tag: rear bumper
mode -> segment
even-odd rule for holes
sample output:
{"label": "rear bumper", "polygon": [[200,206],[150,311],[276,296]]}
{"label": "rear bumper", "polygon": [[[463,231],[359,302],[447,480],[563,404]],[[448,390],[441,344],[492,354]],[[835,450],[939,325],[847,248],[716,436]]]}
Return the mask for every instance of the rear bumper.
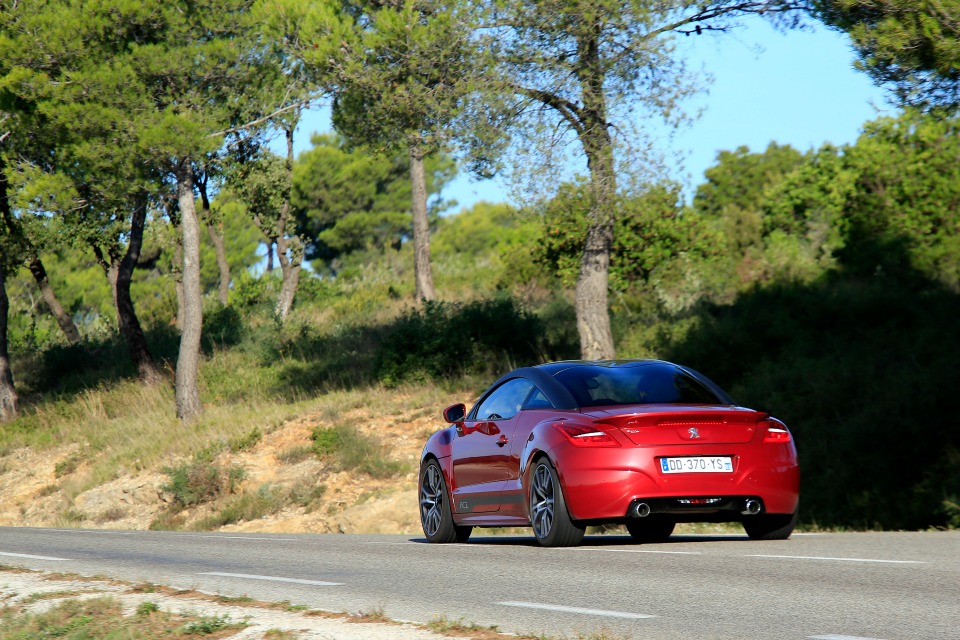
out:
{"label": "rear bumper", "polygon": [[[772,445],[714,445],[692,448],[631,448],[565,451],[558,458],[558,470],[568,510],[573,519],[583,521],[614,521],[628,517],[631,506],[638,502],[646,502],[654,513],[674,514],[680,520],[739,520],[747,499],[760,500],[762,513],[793,513],[798,506],[800,473],[793,444]],[[699,473],[665,474],[660,470],[659,457],[687,455],[730,455],[734,461],[732,473]]]}

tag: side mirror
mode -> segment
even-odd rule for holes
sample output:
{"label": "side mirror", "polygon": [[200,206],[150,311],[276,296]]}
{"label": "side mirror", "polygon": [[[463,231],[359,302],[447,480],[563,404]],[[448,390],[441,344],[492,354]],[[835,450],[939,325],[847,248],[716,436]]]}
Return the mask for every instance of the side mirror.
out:
{"label": "side mirror", "polygon": [[454,424],[462,422],[464,420],[466,413],[466,408],[463,403],[448,406],[443,412],[443,417],[446,422],[450,424]]}

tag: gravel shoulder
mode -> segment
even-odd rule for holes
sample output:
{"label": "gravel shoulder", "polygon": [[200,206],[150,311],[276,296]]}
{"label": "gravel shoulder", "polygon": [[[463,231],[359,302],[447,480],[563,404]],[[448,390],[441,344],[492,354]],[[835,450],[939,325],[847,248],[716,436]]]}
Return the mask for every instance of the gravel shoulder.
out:
{"label": "gravel shoulder", "polygon": [[229,621],[245,623],[245,627],[229,637],[233,640],[257,640],[274,637],[293,638],[297,640],[434,640],[453,637],[491,640],[508,636],[486,630],[479,630],[461,635],[436,632],[418,625],[377,619],[375,614],[357,614],[295,610],[291,607],[253,602],[225,602],[213,595],[194,592],[180,592],[160,587],[132,586],[110,581],[94,580],[8,569],[0,571],[0,608],[28,614],[42,613],[67,600],[109,597],[120,602],[125,615],[134,615],[141,604],[152,603],[165,612],[210,617],[229,617]]}

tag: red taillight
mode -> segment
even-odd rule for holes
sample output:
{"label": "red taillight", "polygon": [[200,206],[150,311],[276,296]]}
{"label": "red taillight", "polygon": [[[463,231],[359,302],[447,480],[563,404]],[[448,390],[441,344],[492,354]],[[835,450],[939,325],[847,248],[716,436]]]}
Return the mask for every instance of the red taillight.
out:
{"label": "red taillight", "polygon": [[774,444],[783,444],[791,441],[791,435],[788,429],[784,426],[778,425],[775,423],[771,423],[764,435],[763,443]]}
{"label": "red taillight", "polygon": [[592,427],[582,425],[566,424],[553,424],[554,428],[564,435],[574,446],[587,448],[596,447],[620,447],[619,443],[609,434]]}

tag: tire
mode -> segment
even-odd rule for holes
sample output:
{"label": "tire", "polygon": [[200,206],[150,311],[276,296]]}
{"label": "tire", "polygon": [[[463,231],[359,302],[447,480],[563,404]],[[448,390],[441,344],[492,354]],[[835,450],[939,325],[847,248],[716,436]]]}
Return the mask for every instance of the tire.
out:
{"label": "tire", "polygon": [[631,519],[627,521],[626,527],[634,541],[641,543],[652,543],[665,542],[672,534],[676,524],[672,519],[659,517],[655,515],[642,519]]}
{"label": "tire", "polygon": [[469,538],[473,527],[455,525],[452,516],[448,494],[442,470],[436,460],[430,460],[421,468],[419,494],[420,514],[422,529],[428,541],[434,543],[466,542]]}
{"label": "tire", "polygon": [[742,519],[742,524],[748,536],[753,540],[784,540],[790,537],[798,521],[798,510],[791,514],[761,514]]}
{"label": "tire", "polygon": [[576,525],[570,518],[556,471],[548,459],[542,458],[535,463],[530,476],[528,498],[530,519],[535,536],[540,545],[550,547],[576,546],[582,541],[586,529]]}

